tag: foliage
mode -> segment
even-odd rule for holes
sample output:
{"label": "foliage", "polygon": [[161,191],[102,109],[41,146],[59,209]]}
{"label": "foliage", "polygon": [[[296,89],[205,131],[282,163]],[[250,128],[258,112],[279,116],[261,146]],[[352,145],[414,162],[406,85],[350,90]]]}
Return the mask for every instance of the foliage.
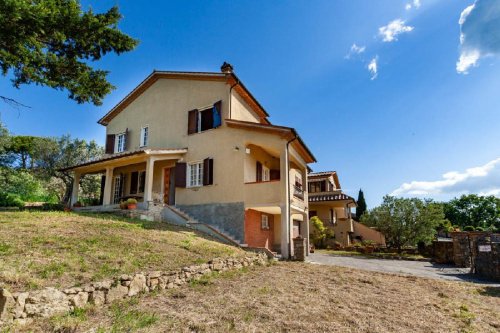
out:
{"label": "foliage", "polygon": [[19,195],[9,193],[1,192],[0,193],[0,207],[15,207],[22,208],[24,207],[24,203],[19,196]]}
{"label": "foliage", "polygon": [[466,225],[463,229],[463,231],[475,231],[475,230],[474,226],[472,226],[468,225],[467,227]]}
{"label": "foliage", "polygon": [[98,60],[107,53],[112,52],[119,54],[132,50],[137,45],[137,41],[118,30],[118,23],[122,17],[116,6],[101,14],[96,14],[90,9],[84,12],[78,0],[2,0],[0,5],[0,67],[4,76],[11,72],[13,86],[18,88],[23,84],[37,84],[61,90],[68,89],[69,97],[80,103],[90,102],[100,105],[104,96],[114,88],[106,79],[108,71],[92,68],[89,63]]}
{"label": "foliage", "polygon": [[8,193],[18,195],[23,201],[56,201],[57,199],[53,193],[49,193],[44,187],[42,181],[38,179],[31,173],[25,170],[13,169],[4,167],[0,167],[0,183],[2,183],[2,191]]}
{"label": "foliage", "polygon": [[137,200],[133,198],[129,198],[126,202],[128,203],[126,204],[137,204]]}
{"label": "foliage", "polygon": [[359,220],[364,213],[366,212],[367,208],[366,202],[364,196],[362,189],[360,189],[358,195],[356,211],[356,218]]}
{"label": "foliage", "polygon": [[436,226],[443,222],[444,216],[442,206],[429,200],[422,200],[415,198],[397,198],[390,196],[385,196],[382,204],[363,215],[362,222],[370,226],[376,227],[385,235],[387,243],[397,248],[399,253],[404,246],[416,246],[418,242],[430,243],[434,236]]}
{"label": "foliage", "polygon": [[481,227],[487,229],[492,225],[496,228],[500,228],[500,199],[493,196],[480,196],[473,194],[468,195],[464,195],[459,198],[455,198],[449,202],[444,204],[444,210],[446,218],[450,220],[452,224],[457,225],[463,228],[466,226]]}
{"label": "foliage", "polygon": [[315,216],[310,219],[310,226],[311,224],[310,232],[310,236],[311,242],[316,246],[314,247],[323,248],[325,244],[325,240],[334,236],[332,231],[326,227],[324,225],[322,221],[316,216]]}

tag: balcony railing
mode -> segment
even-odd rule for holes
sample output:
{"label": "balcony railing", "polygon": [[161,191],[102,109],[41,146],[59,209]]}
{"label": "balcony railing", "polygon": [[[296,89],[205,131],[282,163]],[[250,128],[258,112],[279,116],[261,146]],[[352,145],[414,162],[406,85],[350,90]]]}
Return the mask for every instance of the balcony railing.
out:
{"label": "balcony railing", "polygon": [[304,200],[304,193],[303,188],[295,185],[293,187],[293,196],[302,200]]}

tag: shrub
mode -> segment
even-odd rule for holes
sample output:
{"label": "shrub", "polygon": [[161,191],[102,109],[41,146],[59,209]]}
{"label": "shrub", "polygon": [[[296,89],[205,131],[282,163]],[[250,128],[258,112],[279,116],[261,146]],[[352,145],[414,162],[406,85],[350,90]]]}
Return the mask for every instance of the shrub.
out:
{"label": "shrub", "polygon": [[59,203],[44,203],[42,206],[42,210],[45,211],[63,211],[64,209],[64,205]]}
{"label": "shrub", "polygon": [[23,208],[25,204],[23,200],[22,201],[18,194],[17,196],[16,194],[0,192],[0,207],[14,207]]}
{"label": "shrub", "polygon": [[479,226],[475,228],[475,231],[481,231],[481,232],[486,230],[482,227]]}
{"label": "shrub", "polygon": [[128,203],[126,204],[137,204],[137,200],[133,198],[129,198],[126,202]]}
{"label": "shrub", "polygon": [[463,231],[475,231],[475,228],[473,226],[467,225],[469,226],[465,226],[463,229]]}
{"label": "shrub", "polygon": [[326,239],[327,235],[327,229],[324,225],[322,221],[316,216],[315,216],[310,219],[311,229],[310,237],[312,242],[315,246],[316,247],[320,248],[324,247],[324,240]]}

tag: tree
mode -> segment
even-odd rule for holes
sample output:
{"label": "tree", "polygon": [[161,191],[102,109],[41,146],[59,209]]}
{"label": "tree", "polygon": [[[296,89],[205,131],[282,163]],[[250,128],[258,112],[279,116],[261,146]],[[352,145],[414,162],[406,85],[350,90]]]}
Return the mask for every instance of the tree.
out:
{"label": "tree", "polygon": [[[40,154],[38,163],[40,176],[49,179],[53,177],[60,179],[64,183],[65,187],[64,195],[61,199],[62,202],[68,202],[71,196],[74,177],[72,171],[65,171],[60,169],[62,169],[98,158],[102,156],[104,152],[103,147],[98,145],[94,140],[88,142],[84,140],[76,139],[72,139],[68,134],[54,141],[54,144],[50,147],[48,147]],[[93,176],[89,176],[81,178],[81,182],[87,182],[81,189],[85,191],[87,189],[91,192],[83,194],[95,199],[96,194],[96,188],[100,188],[100,178]]]}
{"label": "tree", "polygon": [[362,189],[360,189],[358,195],[356,211],[356,218],[359,220],[364,213],[366,212],[367,208],[366,202],[364,196]]}
{"label": "tree", "polygon": [[486,230],[491,229],[491,225],[496,229],[500,229],[500,199],[493,196],[480,196],[473,194],[468,195],[462,195],[460,198],[456,198],[444,204],[444,210],[446,218],[450,220],[453,225],[458,225],[462,230],[467,226],[471,226],[475,228],[480,227]]}
{"label": "tree", "polygon": [[382,204],[363,215],[362,220],[367,225],[376,227],[385,235],[387,243],[397,248],[399,253],[404,246],[415,246],[420,242],[429,243],[433,238],[435,234],[435,228],[440,224],[444,224],[444,213],[441,205],[435,203],[429,200],[422,200],[415,198],[397,198],[390,196],[385,196]]}
{"label": "tree", "polygon": [[[328,228],[325,227],[321,219],[320,219],[316,216],[315,216],[310,219],[310,226],[311,224],[310,233],[310,238],[315,247],[321,248],[324,247],[324,243],[325,239],[329,236]],[[329,235],[332,236],[334,235]]]}
{"label": "tree", "polygon": [[[91,102],[100,106],[104,97],[114,88],[106,79],[108,71],[92,68],[88,63],[98,60],[110,51],[119,54],[134,49],[138,42],[118,29],[118,23],[122,17],[117,7],[113,7],[103,14],[95,14],[91,9],[83,12],[79,0],[0,0],[0,67],[4,76],[11,72],[13,86],[18,88],[23,84],[37,84],[61,90],[67,88],[70,98],[80,103]],[[4,96],[0,96],[6,102],[14,100]]]}

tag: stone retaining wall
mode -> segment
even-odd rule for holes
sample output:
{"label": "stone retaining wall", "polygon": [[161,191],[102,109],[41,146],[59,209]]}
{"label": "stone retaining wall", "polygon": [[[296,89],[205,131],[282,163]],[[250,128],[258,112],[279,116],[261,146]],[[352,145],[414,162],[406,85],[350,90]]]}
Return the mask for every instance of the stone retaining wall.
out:
{"label": "stone retaining wall", "polygon": [[89,304],[100,306],[111,303],[117,300],[156,290],[172,289],[187,283],[192,280],[197,280],[206,274],[257,265],[265,265],[267,261],[267,255],[261,253],[239,258],[215,259],[205,264],[184,267],[178,270],[167,272],[156,271],[144,273],[138,273],[131,275],[122,275],[118,278],[98,282],[94,282],[87,285],[60,290],[52,287],[34,291],[10,293],[8,290],[0,288],[0,327],[5,324],[15,322],[23,325],[35,317],[49,317],[54,315],[68,312],[76,308],[81,308]]}

